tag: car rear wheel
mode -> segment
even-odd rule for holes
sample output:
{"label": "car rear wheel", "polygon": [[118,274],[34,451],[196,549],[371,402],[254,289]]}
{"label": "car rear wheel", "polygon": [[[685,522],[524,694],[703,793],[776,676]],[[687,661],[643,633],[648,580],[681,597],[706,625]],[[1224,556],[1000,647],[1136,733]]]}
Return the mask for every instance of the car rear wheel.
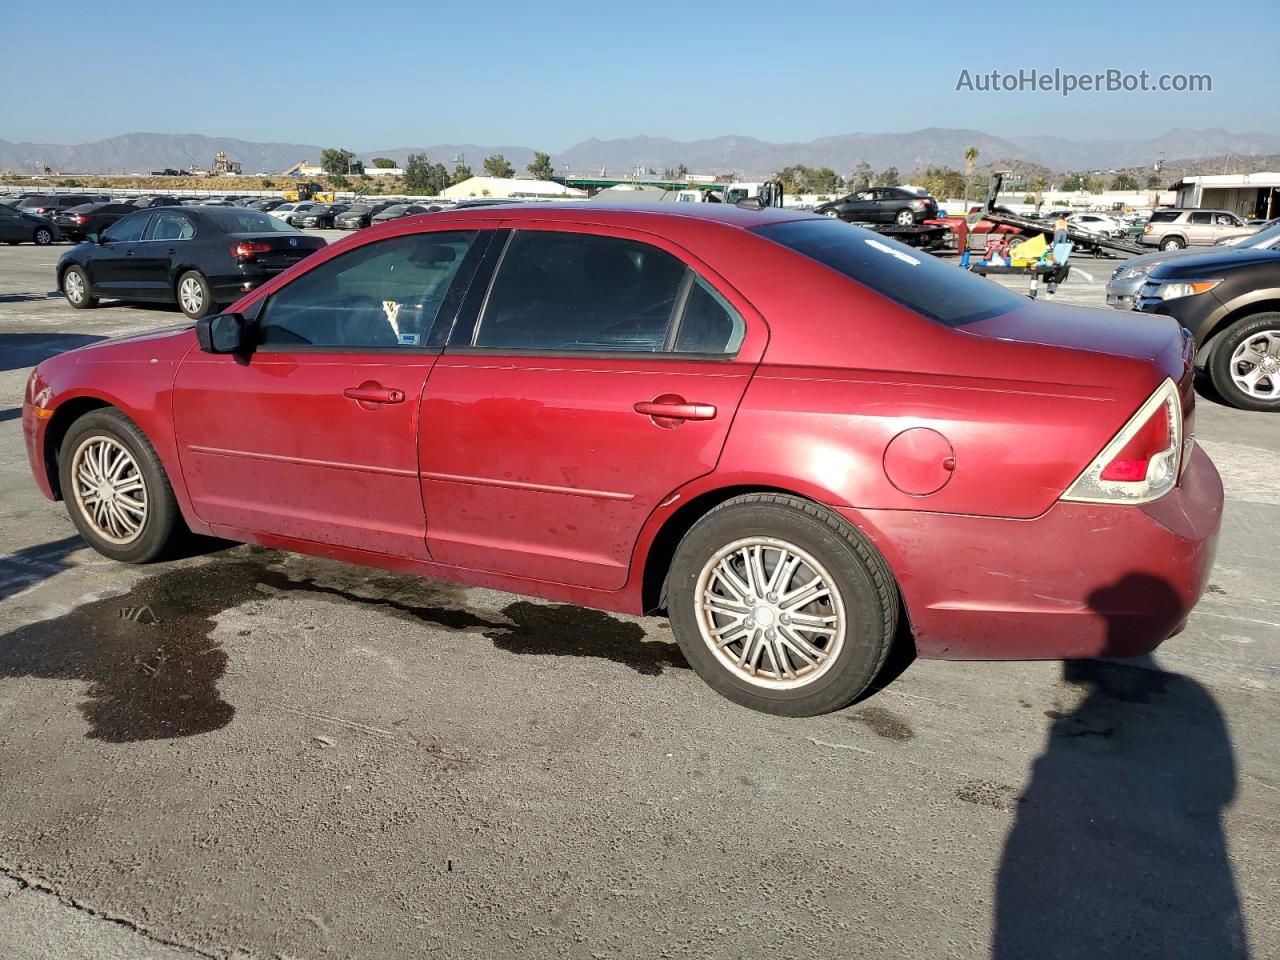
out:
{"label": "car rear wheel", "polygon": [[204,277],[196,271],[190,271],[180,276],[176,289],[178,303],[183,313],[191,319],[198,319],[212,312],[213,305],[211,292]]}
{"label": "car rear wheel", "polygon": [[84,270],[78,266],[69,267],[63,277],[63,289],[65,297],[72,307],[78,309],[84,309],[96,306],[99,299],[91,295],[88,277]]}
{"label": "car rear wheel", "polygon": [[895,223],[900,226],[909,226],[914,225],[915,221],[914,214],[908,209],[902,209],[896,214]]}
{"label": "car rear wheel", "polygon": [[824,211],[824,215],[831,218],[839,219],[840,217],[839,212],[835,209],[829,209]]}
{"label": "car rear wheel", "polygon": [[153,447],[136,425],[118,410],[111,409],[89,412],[71,426],[59,450],[59,483],[71,519],[88,544],[103,555],[122,562],[145,563],[162,556],[181,531],[180,516],[172,488]]}
{"label": "car rear wheel", "polygon": [[762,712],[788,716],[812,716],[845,707],[865,690],[885,664],[896,631],[898,603],[894,578],[872,546],[848,524],[817,504],[786,495],[750,494],[731,499],[708,513],[685,535],[676,552],[668,577],[668,605],[673,631],[688,661],[710,687],[735,702]]}
{"label": "car rear wheel", "polygon": [[1237,322],[1220,336],[1209,359],[1209,373],[1214,386],[1225,401],[1238,408],[1259,411],[1280,411],[1280,313],[1264,313]]}
{"label": "car rear wheel", "polygon": [[1177,237],[1166,237],[1159,245],[1159,249],[1163,251],[1182,249],[1185,245],[1181,239]]}
{"label": "car rear wheel", "polygon": [[33,234],[33,242],[39,246],[50,245],[53,241],[53,235],[51,230],[45,227],[37,227]]}

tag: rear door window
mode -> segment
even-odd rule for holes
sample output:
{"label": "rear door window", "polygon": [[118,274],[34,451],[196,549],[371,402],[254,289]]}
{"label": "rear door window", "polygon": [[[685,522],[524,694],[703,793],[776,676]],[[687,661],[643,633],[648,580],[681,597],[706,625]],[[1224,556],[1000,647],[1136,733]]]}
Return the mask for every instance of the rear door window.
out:
{"label": "rear door window", "polygon": [[959,326],[1008,312],[1026,304],[1025,299],[995,283],[888,238],[826,217],[773,224],[755,229],[756,233],[815,261],[931,319],[948,326]]}
{"label": "rear door window", "polygon": [[619,237],[541,230],[514,231],[501,260],[471,345],[475,347],[553,352],[657,352],[664,351],[685,283],[686,266],[674,256],[647,243]]}
{"label": "rear door window", "polygon": [[1189,221],[1191,224],[1198,225],[1206,225],[1211,223],[1211,214],[1207,212],[1193,212],[1190,216]]}
{"label": "rear door window", "polygon": [[156,214],[149,232],[149,240],[189,240],[195,236],[195,228],[190,219],[184,215],[179,213],[165,211]]}

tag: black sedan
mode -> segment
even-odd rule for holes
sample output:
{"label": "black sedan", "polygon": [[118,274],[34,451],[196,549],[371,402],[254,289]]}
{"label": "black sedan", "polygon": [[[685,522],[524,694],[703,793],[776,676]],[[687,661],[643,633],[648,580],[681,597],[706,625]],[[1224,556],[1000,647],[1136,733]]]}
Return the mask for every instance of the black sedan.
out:
{"label": "black sedan", "polygon": [[372,223],[382,223],[408,216],[437,211],[441,209],[438,205],[434,207],[415,204],[393,204],[370,218]]}
{"label": "black sedan", "polygon": [[264,213],[236,208],[206,207],[165,207],[134,212],[63,255],[57,266],[58,286],[74,308],[94,307],[101,297],[177,304],[188,317],[198,318],[215,311],[326,245],[322,238],[303,235],[283,222]]}
{"label": "black sedan", "polygon": [[356,204],[349,206],[347,210],[338,215],[334,220],[334,226],[338,229],[350,230],[359,229],[370,226],[373,217],[393,205],[389,202],[382,202],[374,204]]}
{"label": "black sedan", "polygon": [[936,217],[938,212],[937,202],[931,197],[900,187],[868,188],[833,201],[815,206],[814,212],[849,222],[881,223],[910,226]]}
{"label": "black sedan", "polygon": [[101,232],[118,220],[127,215],[137,212],[137,207],[130,203],[116,202],[83,204],[58,213],[53,218],[63,237],[69,240],[80,241],[87,239],[90,234]]}
{"label": "black sedan", "polygon": [[292,219],[293,226],[302,228],[325,229],[333,229],[335,222],[335,217],[345,212],[350,208],[347,204],[321,204],[299,215],[295,215]]}
{"label": "black sedan", "polygon": [[1153,268],[1135,297],[1135,309],[1173,316],[1193,336],[1197,350],[1208,345],[1204,368],[1221,399],[1239,408],[1280,413],[1280,316],[1274,291],[1280,290],[1280,250],[1238,248],[1214,248],[1213,252],[1167,260]]}
{"label": "black sedan", "polygon": [[48,245],[60,238],[59,229],[48,217],[25,213],[12,207],[0,205],[0,241],[13,245],[25,242],[31,242],[37,245]]}

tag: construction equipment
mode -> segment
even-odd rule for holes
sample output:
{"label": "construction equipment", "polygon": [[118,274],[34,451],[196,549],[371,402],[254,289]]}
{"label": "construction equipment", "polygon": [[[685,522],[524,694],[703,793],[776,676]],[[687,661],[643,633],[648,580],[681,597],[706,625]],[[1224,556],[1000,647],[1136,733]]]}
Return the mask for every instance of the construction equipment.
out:
{"label": "construction equipment", "polygon": [[336,202],[336,193],[332,191],[325,191],[321,184],[314,182],[298,183],[294,188],[282,192],[282,198],[287,202],[296,202],[313,200],[318,202],[329,203]]}

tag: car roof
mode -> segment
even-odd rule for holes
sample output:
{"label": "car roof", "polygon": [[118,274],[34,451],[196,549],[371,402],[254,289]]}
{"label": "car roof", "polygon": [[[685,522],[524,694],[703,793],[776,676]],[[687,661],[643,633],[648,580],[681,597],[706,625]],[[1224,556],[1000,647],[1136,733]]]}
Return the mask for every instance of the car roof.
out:
{"label": "car roof", "polygon": [[711,222],[749,229],[773,223],[819,217],[808,212],[775,208],[751,209],[731,204],[697,204],[655,203],[650,206],[569,203],[552,201],[492,206],[462,207],[441,211],[451,221],[465,219],[514,221],[525,220],[558,220],[622,225],[627,224],[640,225],[655,218]]}

